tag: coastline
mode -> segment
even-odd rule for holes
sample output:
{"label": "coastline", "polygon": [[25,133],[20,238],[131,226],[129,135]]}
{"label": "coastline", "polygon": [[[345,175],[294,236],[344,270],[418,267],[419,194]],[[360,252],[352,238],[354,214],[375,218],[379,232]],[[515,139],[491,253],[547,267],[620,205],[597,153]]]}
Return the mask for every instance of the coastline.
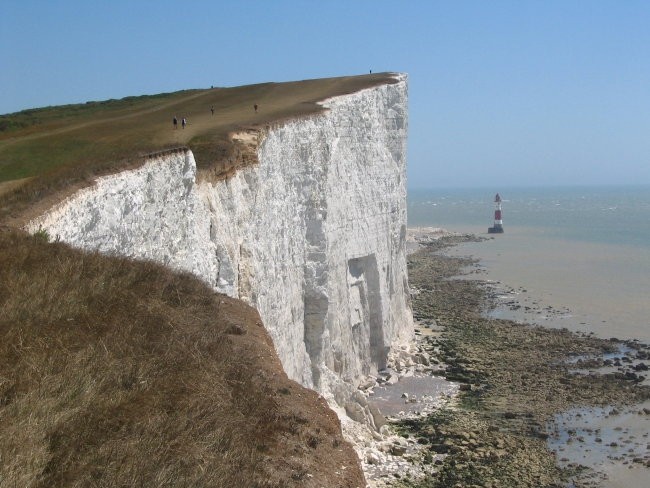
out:
{"label": "coastline", "polygon": [[[576,429],[564,428],[557,416],[579,407],[603,407],[611,417],[613,411],[635,415],[647,421],[650,411],[634,410],[635,406],[650,398],[650,388],[628,367],[597,369],[604,365],[604,355],[617,353],[622,345],[629,349],[621,357],[647,358],[648,348],[639,342],[604,339],[560,329],[544,328],[486,315],[484,311],[496,308],[494,288],[483,280],[467,279],[468,275],[481,274],[477,259],[447,255],[450,246],[478,238],[472,236],[446,233],[440,229],[417,229],[420,249],[409,255],[409,278],[412,291],[414,317],[421,324],[434,324],[439,333],[419,337],[420,347],[440,353],[436,360],[446,364],[444,377],[460,384],[460,396],[430,415],[392,420],[399,433],[423,446],[420,462],[432,464],[435,468],[417,478],[394,479],[392,486],[426,487],[458,486],[565,486],[569,483],[576,487],[603,486],[607,474],[590,468],[570,456],[556,455],[550,449],[549,439],[567,434],[560,444],[582,445],[588,452],[595,439],[576,438]],[[650,455],[636,452],[616,460],[635,468],[632,476],[647,477]]]}

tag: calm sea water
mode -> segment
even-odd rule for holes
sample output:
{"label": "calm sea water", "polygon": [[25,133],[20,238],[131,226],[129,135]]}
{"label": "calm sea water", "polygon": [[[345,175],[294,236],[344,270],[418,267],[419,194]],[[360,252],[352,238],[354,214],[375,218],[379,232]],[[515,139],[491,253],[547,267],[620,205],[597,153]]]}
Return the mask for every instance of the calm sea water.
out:
{"label": "calm sea water", "polygon": [[498,191],[502,198],[503,220],[505,233],[485,242],[465,244],[451,252],[464,255],[470,254],[480,258],[487,271],[487,278],[515,288],[521,303],[553,308],[564,313],[546,314],[537,310],[526,317],[519,315],[510,317],[550,326],[561,326],[606,337],[637,338],[650,343],[650,186],[631,187],[498,188],[492,189],[421,190],[411,191],[408,198],[409,227],[432,226],[487,236],[487,228],[494,223],[494,195]]}

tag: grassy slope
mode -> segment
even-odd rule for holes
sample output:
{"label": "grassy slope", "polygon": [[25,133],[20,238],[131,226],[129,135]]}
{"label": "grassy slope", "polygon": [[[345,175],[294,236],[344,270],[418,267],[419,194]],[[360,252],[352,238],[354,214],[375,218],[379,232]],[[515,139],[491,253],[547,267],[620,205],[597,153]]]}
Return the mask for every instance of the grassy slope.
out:
{"label": "grassy slope", "polygon": [[287,379],[256,311],[239,301],[216,294],[192,276],[174,273],[158,265],[89,254],[14,232],[0,232],[0,464],[0,486],[43,487],[73,486],[260,487],[322,486],[343,487],[363,486],[363,478],[352,448],[343,442],[337,418],[318,395]]}
{"label": "grassy slope", "polygon": [[[11,212],[18,213],[41,199],[70,187],[88,184],[94,175],[112,172],[136,163],[139,155],[181,146],[189,146],[194,152],[199,168],[213,167],[229,154],[229,133],[244,128],[253,128],[322,110],[315,102],[331,96],[354,92],[362,88],[394,81],[388,74],[367,75],[283,83],[269,83],[240,87],[184,91],[147,97],[135,97],[109,102],[48,108],[0,116],[0,125],[7,128],[0,133],[0,182],[29,177],[35,177],[17,190],[0,197],[0,219]],[[172,130],[173,116],[188,118],[187,129]],[[257,114],[253,109],[254,103],[260,106]],[[210,107],[215,108],[215,115],[211,116]]]}
{"label": "grassy slope", "polygon": [[[387,74],[224,89],[199,90],[78,106],[57,107],[0,117],[0,181],[7,190],[0,202],[0,268],[0,486],[180,486],[363,487],[363,476],[352,448],[342,441],[337,418],[316,394],[287,379],[256,312],[239,301],[215,294],[195,278],[150,264],[86,253],[24,234],[7,225],[13,217],[92,180],[92,176],[134,165],[133,155],[183,145],[194,149],[200,167],[213,167],[227,147],[229,131],[259,126],[321,110],[313,101],[389,81]],[[186,131],[171,129],[172,115],[189,118]],[[261,107],[257,115],[251,107],[255,102]],[[30,177],[14,185],[6,182]]]}

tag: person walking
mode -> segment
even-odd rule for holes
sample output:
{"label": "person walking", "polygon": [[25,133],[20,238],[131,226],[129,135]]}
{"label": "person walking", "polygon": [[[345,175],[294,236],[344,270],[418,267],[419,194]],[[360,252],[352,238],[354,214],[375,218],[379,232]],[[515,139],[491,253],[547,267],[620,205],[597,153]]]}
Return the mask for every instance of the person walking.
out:
{"label": "person walking", "polygon": [[178,120],[176,116],[174,116],[173,119],[173,128],[176,129],[177,129],[178,124]]}
{"label": "person walking", "polygon": [[256,104],[254,104],[254,110],[256,114],[258,111],[258,105]]}
{"label": "person walking", "polygon": [[211,113],[213,117],[214,114],[214,106],[211,106]]}
{"label": "person walking", "polygon": [[184,116],[182,119],[182,128],[184,129],[186,125],[187,121],[186,123],[186,119]]}

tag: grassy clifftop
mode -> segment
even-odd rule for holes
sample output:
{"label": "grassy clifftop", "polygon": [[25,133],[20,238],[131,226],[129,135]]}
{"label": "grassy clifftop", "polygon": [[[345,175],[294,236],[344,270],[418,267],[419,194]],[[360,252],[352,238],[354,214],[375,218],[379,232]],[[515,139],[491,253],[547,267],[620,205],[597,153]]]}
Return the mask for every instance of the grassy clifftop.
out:
{"label": "grassy clifftop", "polygon": [[[151,96],[131,97],[125,99],[31,110],[0,116],[0,183],[23,179],[17,189],[13,188],[0,197],[0,209],[4,214],[20,212],[44,198],[67,189],[88,184],[95,175],[113,172],[140,163],[141,155],[186,145],[194,152],[199,168],[216,168],[217,172],[227,169],[232,150],[231,133],[243,130],[253,130],[288,119],[322,111],[317,102],[330,97],[354,92],[367,87],[395,82],[389,73],[322,79],[283,83],[267,83],[240,87],[191,90]],[[176,115],[180,127],[174,131],[171,119]],[[179,123],[184,116],[189,123],[183,130]]]}

